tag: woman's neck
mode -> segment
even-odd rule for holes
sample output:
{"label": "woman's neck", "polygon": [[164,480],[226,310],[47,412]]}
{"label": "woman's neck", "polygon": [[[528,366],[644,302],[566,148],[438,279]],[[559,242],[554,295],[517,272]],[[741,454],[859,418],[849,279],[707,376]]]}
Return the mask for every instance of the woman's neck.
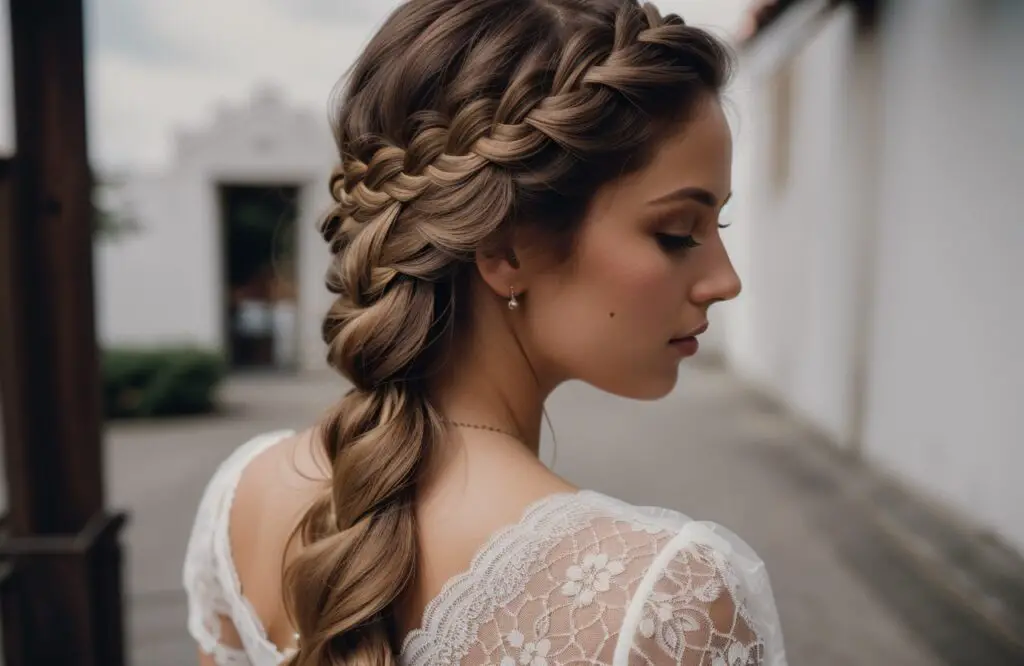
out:
{"label": "woman's neck", "polygon": [[551,390],[537,373],[508,321],[503,319],[500,312],[491,312],[483,317],[454,347],[453,355],[432,390],[434,404],[448,421],[494,428],[518,438],[533,454],[538,455],[544,403]]}

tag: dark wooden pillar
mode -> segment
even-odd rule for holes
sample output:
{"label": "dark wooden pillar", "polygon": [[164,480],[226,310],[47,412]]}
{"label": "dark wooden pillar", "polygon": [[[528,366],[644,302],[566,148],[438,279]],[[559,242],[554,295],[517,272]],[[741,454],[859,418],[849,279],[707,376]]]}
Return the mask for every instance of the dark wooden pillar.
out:
{"label": "dark wooden pillar", "polygon": [[93,304],[91,176],[87,157],[82,0],[9,0],[13,53],[16,155],[4,163],[0,219],[0,390],[3,401],[4,447],[9,509],[0,543],[0,558],[11,570],[1,590],[5,658],[7,666],[54,664],[93,666],[124,664],[119,532],[125,517],[105,510],[98,363]]}

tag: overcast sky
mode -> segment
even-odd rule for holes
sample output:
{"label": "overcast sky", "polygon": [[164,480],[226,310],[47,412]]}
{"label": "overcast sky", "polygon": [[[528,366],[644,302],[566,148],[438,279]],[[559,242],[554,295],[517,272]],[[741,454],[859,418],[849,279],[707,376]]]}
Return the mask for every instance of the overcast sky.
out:
{"label": "overcast sky", "polygon": [[[401,0],[85,0],[89,139],[93,161],[101,170],[159,166],[168,158],[174,128],[202,126],[219,104],[247,99],[258,86],[270,85],[279,88],[290,102],[326,116],[327,100],[334,85],[379,24]],[[734,26],[743,0],[663,0],[657,4],[665,11],[680,11],[689,22],[727,29]],[[0,47],[0,148],[11,149],[9,26],[4,12]]]}

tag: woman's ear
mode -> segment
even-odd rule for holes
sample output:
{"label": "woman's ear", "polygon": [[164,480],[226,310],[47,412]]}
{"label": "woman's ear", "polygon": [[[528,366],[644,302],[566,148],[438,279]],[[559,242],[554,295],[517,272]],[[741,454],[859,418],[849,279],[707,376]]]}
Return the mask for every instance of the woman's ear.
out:
{"label": "woman's ear", "polygon": [[496,295],[502,298],[510,298],[512,293],[521,294],[525,291],[524,276],[519,259],[513,247],[509,246],[504,246],[490,250],[478,250],[476,254],[476,265],[481,278]]}

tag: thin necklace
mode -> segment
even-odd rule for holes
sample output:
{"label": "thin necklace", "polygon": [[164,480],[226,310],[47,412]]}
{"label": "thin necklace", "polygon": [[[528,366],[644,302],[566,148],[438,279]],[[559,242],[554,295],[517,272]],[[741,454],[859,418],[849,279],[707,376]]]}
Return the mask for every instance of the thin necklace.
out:
{"label": "thin necklace", "polygon": [[515,439],[520,440],[522,438],[506,430],[494,426],[454,421],[447,421],[450,425],[458,427],[471,429],[484,430],[499,433]]}

